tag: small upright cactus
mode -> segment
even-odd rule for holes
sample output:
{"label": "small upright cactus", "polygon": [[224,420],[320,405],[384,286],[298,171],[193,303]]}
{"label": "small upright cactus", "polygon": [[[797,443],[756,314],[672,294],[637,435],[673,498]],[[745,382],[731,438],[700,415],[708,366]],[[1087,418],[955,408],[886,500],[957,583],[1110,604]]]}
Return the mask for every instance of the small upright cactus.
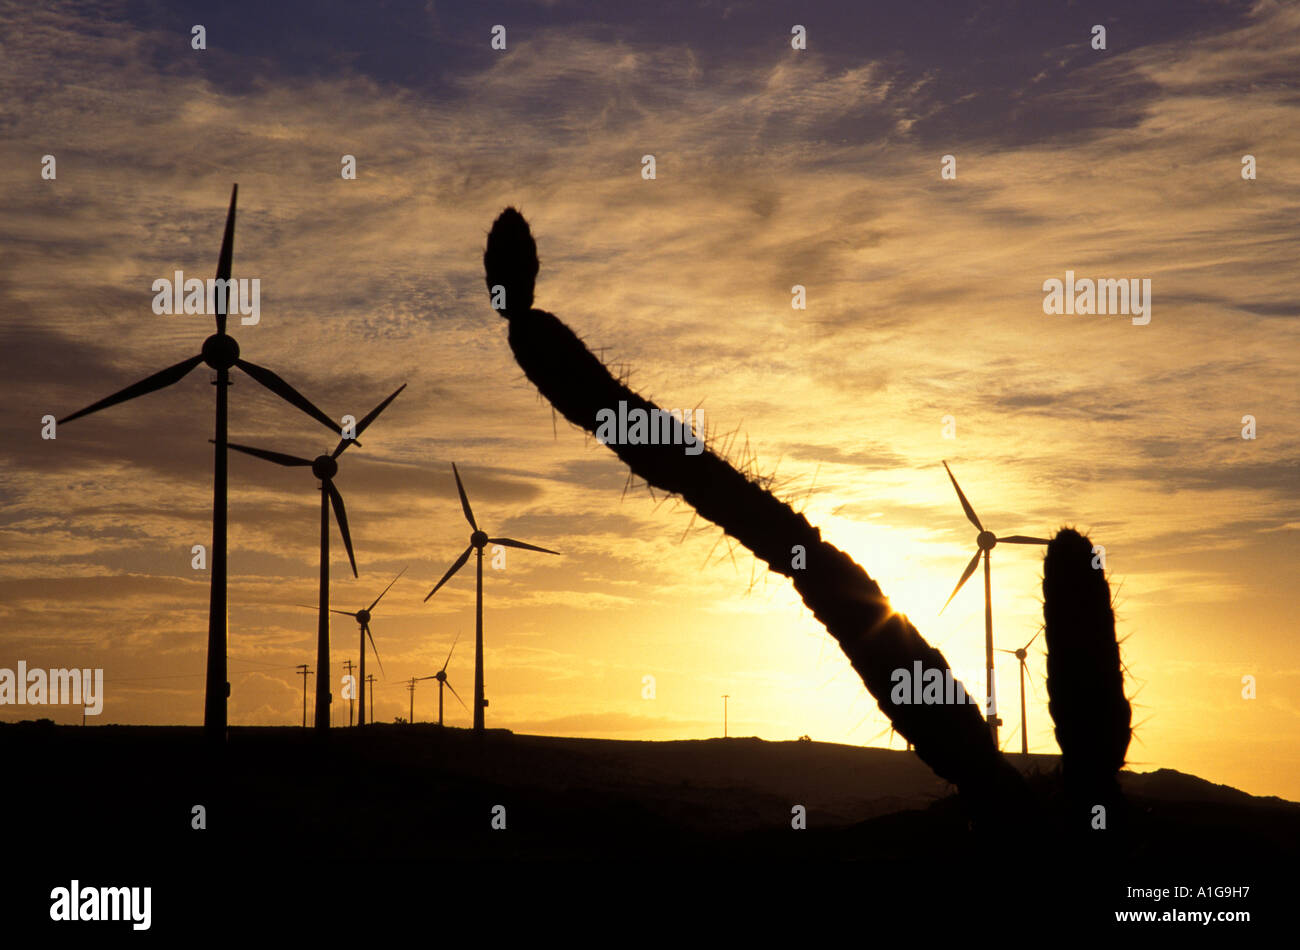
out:
{"label": "small upright cactus", "polygon": [[1108,821],[1118,820],[1117,806],[1122,806],[1116,773],[1123,766],[1131,735],[1131,710],[1123,688],[1123,677],[1109,587],[1102,563],[1088,538],[1069,528],[1061,530],[1049,544],[1044,563],[1043,589],[1049,709],[1055,724],[1055,734],[1062,753],[1062,775],[1073,806],[1091,809],[1100,804],[1107,809]]}

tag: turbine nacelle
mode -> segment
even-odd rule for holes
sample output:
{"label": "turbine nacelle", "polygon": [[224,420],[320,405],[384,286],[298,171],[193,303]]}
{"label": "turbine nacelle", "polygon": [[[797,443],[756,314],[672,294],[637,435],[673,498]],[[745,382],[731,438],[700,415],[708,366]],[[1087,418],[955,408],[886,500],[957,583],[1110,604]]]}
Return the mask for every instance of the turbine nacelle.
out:
{"label": "turbine nacelle", "polygon": [[487,533],[481,530],[477,530],[472,533],[470,540],[470,545],[482,551],[489,542],[489,537]]}
{"label": "turbine nacelle", "polygon": [[203,359],[209,367],[218,370],[229,369],[236,364],[240,356],[240,349],[236,340],[222,331],[208,336],[202,345],[201,352]]}
{"label": "turbine nacelle", "polygon": [[990,551],[997,543],[997,539],[993,532],[985,530],[979,533],[977,537],[977,546],[984,551]]}
{"label": "turbine nacelle", "polygon": [[336,460],[329,455],[319,455],[311,463],[311,469],[316,478],[323,482],[332,479],[338,472],[338,465]]}
{"label": "turbine nacelle", "polygon": [[370,610],[362,609],[355,613],[355,618],[360,625],[364,627],[368,624],[371,618]]}

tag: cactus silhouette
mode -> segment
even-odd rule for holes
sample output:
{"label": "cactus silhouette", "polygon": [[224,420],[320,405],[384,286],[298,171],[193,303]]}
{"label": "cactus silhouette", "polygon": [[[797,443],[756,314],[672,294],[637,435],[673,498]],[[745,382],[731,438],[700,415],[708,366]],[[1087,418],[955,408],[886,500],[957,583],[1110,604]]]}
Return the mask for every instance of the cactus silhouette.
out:
{"label": "cactus silhouette", "polygon": [[[1062,753],[1062,773],[1071,807],[1089,812],[1098,804],[1106,808],[1108,821],[1122,820],[1122,804],[1116,774],[1123,764],[1131,736],[1131,709],[1123,691],[1123,677],[1108,584],[1100,561],[1095,562],[1092,541],[1071,529],[1062,529],[1049,544],[1044,563],[1043,588],[1049,710],[1055,724],[1055,734]],[[1085,814],[1073,823],[1078,827]]]}
{"label": "cactus silhouette", "polygon": [[[776,497],[757,479],[748,477],[707,447],[695,456],[682,451],[684,422],[673,419],[673,444],[607,444],[647,484],[679,497],[740,542],[776,572],[790,578],[803,601],[836,640],[891,723],[935,773],[956,786],[973,819],[981,825],[1021,824],[1037,805],[1023,777],[996,749],[978,706],[969,703],[897,704],[890,699],[893,671],[913,669],[915,662],[946,677],[950,668],[942,654],[927,643],[906,617],[893,611],[876,582],[848,555],[821,539],[818,529]],[[617,380],[570,329],[554,315],[532,307],[539,260],[526,219],[511,207],[499,215],[490,232],[484,257],[486,280],[493,306],[509,322],[509,344],[520,367],[552,405],[572,423],[596,434],[598,413],[626,402],[628,411],[664,412]],[[1079,754],[1100,767],[1101,758],[1082,750]],[[1066,717],[1081,715],[1072,697]],[[1079,775],[1093,775],[1088,766],[1079,765]]]}

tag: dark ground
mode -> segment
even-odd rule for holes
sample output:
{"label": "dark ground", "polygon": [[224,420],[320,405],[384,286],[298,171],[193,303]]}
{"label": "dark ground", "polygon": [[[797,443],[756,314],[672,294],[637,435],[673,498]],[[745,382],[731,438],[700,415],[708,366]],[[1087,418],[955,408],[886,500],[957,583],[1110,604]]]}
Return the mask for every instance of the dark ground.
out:
{"label": "dark ground", "polygon": [[[65,727],[0,723],[7,889],[0,893],[0,927],[47,926],[51,887],[84,883],[152,885],[154,927],[129,938],[270,925],[288,934],[305,925],[346,927],[479,919],[484,937],[502,928],[615,926],[671,927],[673,918],[713,920],[723,933],[852,915],[858,926],[934,927],[949,924],[973,937],[1005,917],[1075,928],[1114,926],[1114,910],[1252,910],[1252,924],[1212,923],[1222,939],[1256,928],[1292,899],[1300,851],[1300,804],[1256,797],[1170,770],[1121,776],[1130,808],[1127,831],[1094,831],[1076,841],[1027,820],[1024,834],[972,832],[959,799],[911,753],[830,744],[749,739],[637,742],[521,736],[493,730],[479,740],[463,729],[384,724],[332,731],[325,740],[296,728],[234,728],[219,758],[206,753],[200,729],[191,727]],[[1249,885],[1246,898],[1140,900],[1126,896],[1127,886]],[[1011,756],[1047,802],[1054,801],[1056,756]],[[61,924],[97,935],[125,924]],[[807,810],[807,831],[791,829],[792,806]],[[194,805],[206,807],[206,830],[191,828]],[[496,805],[505,806],[506,830],[490,827]],[[1201,924],[1128,924],[1149,932]]]}

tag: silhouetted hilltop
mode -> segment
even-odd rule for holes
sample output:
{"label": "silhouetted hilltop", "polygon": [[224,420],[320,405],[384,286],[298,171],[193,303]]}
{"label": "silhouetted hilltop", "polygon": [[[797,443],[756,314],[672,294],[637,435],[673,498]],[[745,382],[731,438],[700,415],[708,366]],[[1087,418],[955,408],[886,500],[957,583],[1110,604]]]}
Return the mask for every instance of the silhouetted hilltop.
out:
{"label": "silhouetted hilltop", "polygon": [[[32,871],[10,898],[48,904],[49,889],[78,879],[143,880],[157,885],[156,906],[181,918],[211,907],[216,894],[235,888],[244,902],[275,901],[317,864],[349,880],[361,863],[378,871],[351,882],[372,892],[429,884],[463,894],[479,874],[514,876],[524,889],[567,888],[576,873],[589,889],[611,886],[625,874],[650,876],[652,888],[725,862],[738,887],[825,875],[848,887],[836,866],[852,864],[854,887],[894,888],[896,901],[916,898],[908,879],[956,889],[967,898],[1021,873],[1021,888],[1052,885],[1040,908],[1068,899],[1094,908],[1123,907],[1128,884],[1180,880],[1199,868],[1213,882],[1257,884],[1300,853],[1300,803],[1253,796],[1168,769],[1120,775],[1134,813],[1133,844],[1122,861],[1089,866],[1042,846],[1022,865],[1024,845],[975,831],[956,793],[910,752],[815,742],[736,738],[657,742],[532,736],[491,729],[481,739],[465,729],[386,724],[318,733],[293,727],[235,727],[218,762],[207,756],[199,727],[106,726],[78,727],[0,723],[0,755],[20,766],[4,784],[9,846],[30,857]],[[1007,758],[1037,795],[1050,797],[1059,786],[1056,756],[1009,754]],[[563,876],[538,873],[539,863],[569,867]],[[196,805],[204,808],[204,829],[194,827]],[[974,867],[1002,870],[971,878]],[[807,828],[796,829],[798,806]]]}
{"label": "silhouetted hilltop", "polygon": [[1272,804],[1293,805],[1297,804],[1275,796],[1254,796],[1230,786],[1213,783],[1201,778],[1172,769],[1163,768],[1150,772],[1122,772],[1122,783],[1127,793],[1171,801],[1200,802],[1215,804]]}
{"label": "silhouetted hilltop", "polygon": [[[767,741],[753,737],[666,741],[638,741],[522,735],[490,729],[480,744],[468,730],[428,725],[375,724],[362,729],[339,729],[323,745],[309,732],[289,727],[235,727],[226,754],[234,792],[245,782],[261,782],[255,799],[263,810],[281,792],[300,803],[282,820],[338,807],[333,823],[354,821],[360,791],[390,812],[409,795],[425,803],[430,792],[461,794],[486,789],[517,799],[524,810],[552,796],[599,796],[603,807],[622,801],[682,831],[739,832],[788,828],[793,805],[806,807],[809,830],[841,828],[897,811],[928,809],[954,792],[911,752],[810,741]],[[114,779],[100,797],[120,797],[154,812],[178,784],[201,796],[207,770],[196,728],[175,726],[99,726],[83,728],[24,723],[0,725],[0,743],[48,778],[39,797],[30,783],[18,790],[19,800],[38,807],[62,773],[101,768]],[[1267,809],[1300,821],[1300,804],[1273,797],[1259,797],[1168,768],[1146,773],[1120,772],[1122,786],[1129,797],[1165,803]],[[1058,765],[1059,756],[1006,753],[1007,760],[1031,779],[1048,776]],[[329,781],[312,782],[314,771],[328,765]],[[228,807],[244,808],[237,798]],[[405,816],[418,826],[419,815]]]}

